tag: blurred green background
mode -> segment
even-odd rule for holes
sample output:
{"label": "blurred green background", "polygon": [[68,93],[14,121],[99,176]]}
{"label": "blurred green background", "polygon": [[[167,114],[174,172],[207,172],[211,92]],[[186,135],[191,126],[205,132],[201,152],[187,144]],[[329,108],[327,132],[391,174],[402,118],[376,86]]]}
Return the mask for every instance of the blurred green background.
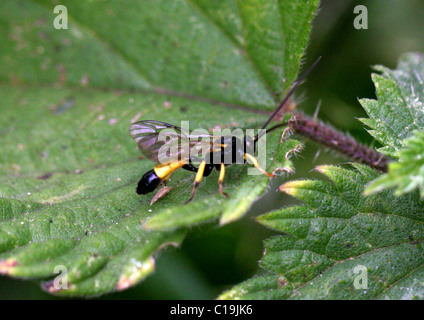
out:
{"label": "blurred green background", "polygon": [[[298,109],[312,116],[317,105],[321,99],[319,118],[350,134],[362,142],[372,145],[373,141],[357,118],[366,116],[357,99],[365,97],[375,98],[374,88],[370,75],[373,65],[382,64],[395,69],[400,53],[414,51],[424,52],[424,0],[367,0],[360,1],[338,0],[322,0],[318,14],[313,23],[312,34],[306,55],[304,66],[309,66],[320,54],[323,59],[305,83],[297,92]],[[103,296],[99,299],[213,299],[223,291],[240,282],[262,272],[258,265],[263,250],[262,241],[275,233],[254,222],[254,216],[284,205],[289,205],[293,200],[275,191],[282,180],[273,182],[268,191],[251,209],[248,215],[240,221],[221,228],[206,226],[193,229],[180,248],[168,248],[160,252],[155,273],[142,283],[126,291]],[[318,174],[310,171],[317,165],[342,162],[346,161],[310,142],[306,142],[306,149],[295,159],[296,173],[292,178],[320,178]],[[0,299],[56,299],[40,290],[38,282],[16,280],[1,276],[0,281]],[[368,8],[368,30],[356,30],[352,24],[355,18],[354,7],[361,4]]]}

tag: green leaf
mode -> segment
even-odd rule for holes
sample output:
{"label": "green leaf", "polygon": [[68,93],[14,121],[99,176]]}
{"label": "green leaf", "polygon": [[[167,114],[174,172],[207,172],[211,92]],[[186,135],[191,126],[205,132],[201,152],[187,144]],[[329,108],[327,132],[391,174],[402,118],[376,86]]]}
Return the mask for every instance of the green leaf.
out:
{"label": "green leaf", "polygon": [[287,182],[280,187],[281,190],[301,200],[303,204],[283,208],[258,217],[258,222],[286,234],[265,240],[265,252],[260,264],[269,273],[251,279],[222,294],[220,298],[229,299],[388,299],[405,299],[424,298],[423,293],[422,275],[424,268],[424,217],[422,210],[424,204],[415,193],[397,197],[388,191],[366,197],[363,194],[364,185],[376,177],[378,173],[366,166],[354,164],[355,170],[350,170],[335,166],[321,166],[316,169],[328,177],[329,181],[311,180],[303,180]]}
{"label": "green leaf", "polygon": [[399,195],[419,189],[421,198],[424,198],[424,132],[419,131],[415,131],[413,136],[404,141],[404,148],[396,153],[396,154],[400,161],[390,163],[388,167],[388,173],[383,175],[370,183],[365,190],[367,194],[378,192],[387,188],[396,187],[395,195]]}
{"label": "green leaf", "polygon": [[402,194],[416,189],[420,190],[421,196],[424,196],[424,164],[421,158],[424,152],[423,137],[422,132],[424,128],[424,58],[423,54],[410,53],[402,56],[397,69],[393,70],[380,66],[375,69],[382,71],[382,75],[372,75],[376,88],[378,100],[370,100],[362,99],[361,102],[371,119],[362,119],[362,121],[373,129],[369,132],[384,145],[378,150],[398,160],[389,164],[387,173],[371,183],[366,190],[367,194],[380,191],[387,188],[396,187],[396,194]]}
{"label": "green leaf", "polygon": [[404,140],[412,136],[414,130],[424,129],[424,55],[417,53],[407,53],[400,57],[397,69],[391,70],[383,66],[377,66],[374,68],[382,74],[373,74],[372,77],[376,90],[377,100],[367,99],[361,99],[360,102],[370,118],[368,119],[361,119],[361,121],[371,128],[370,133],[384,146],[378,150],[392,158],[398,158],[396,152],[401,150],[404,146]]}
{"label": "green leaf", "polygon": [[[150,160],[138,160],[139,153],[128,132],[129,125],[136,120],[154,119],[178,125],[181,120],[189,120],[191,129],[221,127],[259,128],[266,118],[265,111],[274,110],[279,99],[274,93],[283,94],[296,77],[318,1],[213,1],[164,0],[160,1],[62,1],[68,12],[68,29],[53,28],[55,0],[7,0],[0,3],[0,147],[0,273],[23,278],[42,278],[44,290],[57,294],[73,296],[91,296],[124,289],[140,281],[153,271],[156,252],[167,244],[178,245],[183,240],[187,226],[219,220],[223,224],[239,219],[266,189],[268,177],[246,175],[247,166],[230,166],[223,187],[230,197],[227,201],[218,192],[216,172],[203,181],[193,203],[183,206],[191,191],[193,175],[183,169],[175,173],[167,184],[173,188],[166,196],[150,206],[150,196],[136,196],[134,189],[142,174],[155,166]],[[299,144],[294,140],[280,146],[272,164],[270,153],[267,163],[270,170],[291,164],[283,154]],[[52,277],[58,276],[57,266],[66,266],[68,289],[58,289]],[[278,133],[268,139],[268,150],[274,151],[278,144]]]}

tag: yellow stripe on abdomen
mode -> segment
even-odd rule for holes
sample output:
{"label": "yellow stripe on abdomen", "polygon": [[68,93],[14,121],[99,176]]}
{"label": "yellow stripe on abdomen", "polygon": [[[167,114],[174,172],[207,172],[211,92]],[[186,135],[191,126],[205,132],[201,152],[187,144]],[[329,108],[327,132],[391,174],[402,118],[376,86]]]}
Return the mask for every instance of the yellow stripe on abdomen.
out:
{"label": "yellow stripe on abdomen", "polygon": [[178,169],[188,163],[184,162],[175,162],[177,163],[164,164],[160,164],[155,166],[154,169],[155,174],[161,179],[164,179]]}

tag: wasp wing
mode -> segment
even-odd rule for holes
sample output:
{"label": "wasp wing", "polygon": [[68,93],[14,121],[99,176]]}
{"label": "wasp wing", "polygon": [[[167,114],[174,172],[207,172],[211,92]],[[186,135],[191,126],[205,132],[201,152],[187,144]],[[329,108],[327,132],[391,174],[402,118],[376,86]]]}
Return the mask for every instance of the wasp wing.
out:
{"label": "wasp wing", "polygon": [[205,150],[210,149],[215,138],[211,135],[207,134],[192,134],[192,132],[184,133],[181,128],[167,123],[153,120],[144,120],[132,124],[129,129],[131,135],[137,143],[140,150],[146,157],[155,162],[163,162],[162,159],[174,159],[174,161],[188,160],[192,151],[198,154],[200,150]]}

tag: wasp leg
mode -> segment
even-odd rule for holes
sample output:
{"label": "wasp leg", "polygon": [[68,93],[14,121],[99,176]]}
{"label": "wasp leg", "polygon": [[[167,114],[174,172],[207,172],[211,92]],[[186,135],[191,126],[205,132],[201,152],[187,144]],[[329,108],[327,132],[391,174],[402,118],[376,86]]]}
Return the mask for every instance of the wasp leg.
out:
{"label": "wasp leg", "polygon": [[224,179],[225,173],[225,167],[224,163],[221,163],[220,169],[219,178],[218,182],[219,188],[220,193],[227,198],[229,197],[228,194],[223,191],[223,186],[222,184]]}
{"label": "wasp leg", "polygon": [[202,179],[204,174],[206,163],[205,161],[202,161],[199,165],[195,179],[195,180],[193,184],[193,188],[192,193],[190,197],[186,202],[186,204],[190,202],[194,197],[198,186]]}
{"label": "wasp leg", "polygon": [[246,153],[245,153],[244,157],[245,159],[249,159],[255,167],[256,168],[261,172],[266,175],[270,177],[274,177],[275,175],[273,173],[269,173],[267,172],[259,166],[259,164],[257,160],[253,155]]}

